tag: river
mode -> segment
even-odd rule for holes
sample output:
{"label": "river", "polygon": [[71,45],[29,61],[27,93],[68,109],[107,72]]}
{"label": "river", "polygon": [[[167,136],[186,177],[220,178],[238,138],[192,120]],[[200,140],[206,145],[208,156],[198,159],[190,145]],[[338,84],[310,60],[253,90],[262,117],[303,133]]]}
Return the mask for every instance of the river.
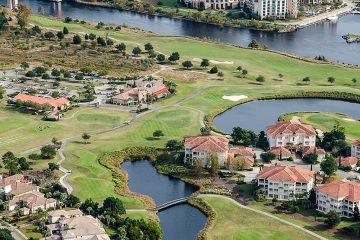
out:
{"label": "river", "polygon": [[[129,161],[125,162],[120,166],[127,172],[129,177],[128,184],[130,190],[138,193],[152,197],[157,205],[171,201],[180,198],[189,196],[196,190],[195,186],[186,183],[178,179],[174,178],[158,173],[149,161],[145,160],[140,160],[136,161]],[[183,204],[179,205],[176,205],[159,212],[158,215],[163,233],[163,240],[169,240],[173,239],[180,240],[191,240],[195,239],[199,232],[206,224],[207,218],[200,210],[188,204]]]}
{"label": "river", "polygon": [[[197,37],[205,37],[227,43],[241,45],[246,45],[253,39],[268,46],[272,49],[284,52],[291,53],[303,56],[313,57],[319,55],[323,55],[327,58],[335,62],[355,64],[360,65],[360,43],[356,43],[348,44],[340,37],[348,33],[360,34],[360,14],[356,15],[347,15],[340,18],[337,23],[329,22],[322,22],[291,33],[278,33],[228,27],[221,28],[218,26],[178,19],[172,19],[164,17],[152,16],[125,11],[120,11],[113,9],[83,5],[71,1],[63,0],[61,9],[54,7],[54,3],[52,4],[44,0],[20,0],[18,1],[31,7],[34,13],[38,13],[38,7],[43,5],[46,14],[59,17],[66,17],[97,22],[109,22],[119,24],[126,24],[133,27],[138,27],[147,31],[151,31],[165,35],[179,35]],[[0,0],[0,4],[6,4],[6,0]]]}
{"label": "river", "polygon": [[217,128],[226,133],[231,133],[233,128],[238,126],[248,130],[252,130],[258,133],[262,130],[265,130],[266,126],[270,125],[276,122],[279,116],[285,113],[293,112],[316,111],[322,112],[343,113],[349,115],[355,119],[360,119],[360,111],[359,104],[337,100],[305,98],[306,99],[284,99],[262,100],[251,101],[234,107],[215,117],[213,123]]}

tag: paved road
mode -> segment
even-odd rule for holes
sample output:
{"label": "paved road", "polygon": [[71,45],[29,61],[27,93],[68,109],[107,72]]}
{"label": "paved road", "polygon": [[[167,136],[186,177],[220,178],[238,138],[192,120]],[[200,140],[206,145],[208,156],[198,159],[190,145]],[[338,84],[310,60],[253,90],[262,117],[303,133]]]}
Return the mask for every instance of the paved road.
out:
{"label": "paved road", "polygon": [[211,197],[222,198],[232,202],[238,206],[245,209],[258,213],[271,218],[285,224],[289,225],[298,229],[312,236],[321,240],[327,240],[327,239],[315,233],[300,226],[293,223],[280,218],[275,216],[271,214],[257,209],[251,208],[242,204],[231,198],[226,196],[209,194],[201,194],[197,196],[203,198],[204,197],[209,196]]}

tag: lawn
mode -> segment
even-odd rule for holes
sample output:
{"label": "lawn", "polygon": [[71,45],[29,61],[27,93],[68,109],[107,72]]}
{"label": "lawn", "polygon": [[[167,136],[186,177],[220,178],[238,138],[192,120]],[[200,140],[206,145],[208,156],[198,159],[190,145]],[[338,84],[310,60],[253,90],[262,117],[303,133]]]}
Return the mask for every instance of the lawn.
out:
{"label": "lawn", "polygon": [[257,239],[280,240],[293,239],[291,240],[302,239],[315,239],[315,238],[295,228],[254,212],[238,207],[236,204],[225,199],[214,197],[204,197],[205,201],[209,203],[214,209],[217,215],[214,226],[208,231],[208,239],[211,240],[221,239],[228,240],[255,240]]}
{"label": "lawn", "polygon": [[285,119],[290,119],[294,116],[298,116],[303,123],[309,124],[323,131],[331,131],[336,122],[339,122],[341,126],[345,128],[345,132],[349,140],[354,140],[360,138],[360,121],[353,119],[349,116],[341,114],[329,113],[292,113],[285,115]]}
{"label": "lawn", "polygon": [[29,238],[33,238],[35,240],[42,239],[44,237],[41,233],[37,231],[37,226],[31,224],[29,225],[24,227],[19,229],[19,230]]}

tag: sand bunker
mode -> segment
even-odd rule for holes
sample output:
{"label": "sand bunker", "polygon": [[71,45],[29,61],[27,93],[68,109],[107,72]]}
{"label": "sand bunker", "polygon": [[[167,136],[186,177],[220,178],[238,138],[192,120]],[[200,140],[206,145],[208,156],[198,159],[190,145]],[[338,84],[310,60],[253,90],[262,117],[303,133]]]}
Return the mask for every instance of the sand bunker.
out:
{"label": "sand bunker", "polygon": [[[231,65],[235,63],[232,61],[221,61],[213,60],[209,60],[210,63],[215,64],[226,64]],[[203,60],[199,58],[193,58],[192,60],[197,62],[201,62]]]}
{"label": "sand bunker", "polygon": [[221,97],[226,100],[235,101],[233,102],[238,101],[243,99],[247,99],[248,97],[249,96],[241,95],[234,95],[228,96],[224,95],[226,96]]}
{"label": "sand bunker", "polygon": [[353,122],[357,121],[357,120],[350,118],[343,118],[343,120],[351,122]]}

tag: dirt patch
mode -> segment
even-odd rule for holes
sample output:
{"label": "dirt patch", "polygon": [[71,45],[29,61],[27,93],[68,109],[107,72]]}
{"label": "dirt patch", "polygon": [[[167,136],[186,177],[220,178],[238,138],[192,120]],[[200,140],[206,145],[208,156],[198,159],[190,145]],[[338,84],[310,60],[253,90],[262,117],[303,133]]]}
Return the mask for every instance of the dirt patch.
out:
{"label": "dirt patch", "polygon": [[190,82],[188,83],[194,82],[197,80],[206,80],[208,79],[207,75],[203,73],[199,73],[191,71],[180,71],[169,69],[167,69],[157,73],[157,75],[165,78],[176,79],[181,80],[185,82]]}
{"label": "dirt patch", "polygon": [[[215,64],[226,64],[231,65],[235,63],[232,61],[221,61],[213,60],[209,60],[210,63]],[[200,62],[203,60],[199,58],[193,58],[192,60],[196,62]]]}

